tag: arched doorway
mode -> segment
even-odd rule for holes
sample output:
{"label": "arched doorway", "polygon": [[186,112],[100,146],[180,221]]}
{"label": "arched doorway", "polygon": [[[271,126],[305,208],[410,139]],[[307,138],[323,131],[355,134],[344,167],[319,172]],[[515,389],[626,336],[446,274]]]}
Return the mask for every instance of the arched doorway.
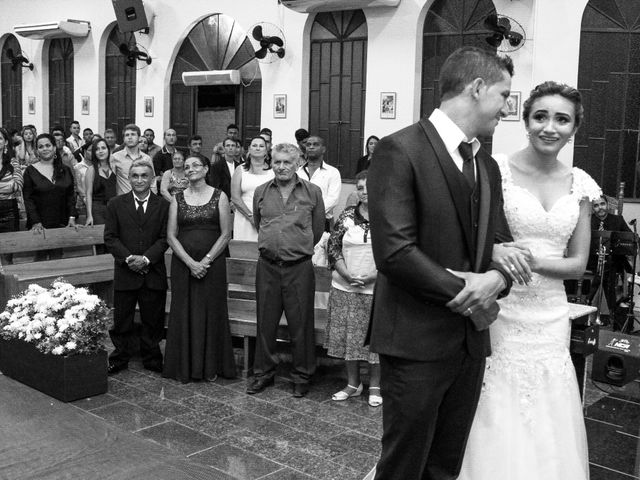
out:
{"label": "arched doorway", "polygon": [[[242,136],[246,141],[259,133],[261,113],[261,83],[260,70],[254,55],[254,48],[245,34],[231,17],[221,14],[214,14],[204,19],[195,25],[183,42],[178,52],[171,75],[170,126],[178,131],[178,145],[186,145],[188,137],[196,133],[203,136],[203,152],[211,152],[215,144],[223,139],[228,124],[235,123],[239,125]],[[239,70],[242,80],[241,85],[217,85],[185,86],[182,80],[182,73],[187,71]]]}
{"label": "arched doorway", "polygon": [[8,130],[21,128],[22,124],[22,67],[13,65],[6,52],[11,49],[16,56],[22,51],[18,41],[15,36],[9,35],[5,41],[2,48],[0,66],[0,75],[2,110],[2,126]]}
{"label": "arched doorway", "polygon": [[342,178],[352,178],[355,173],[357,159],[362,155],[363,145],[364,113],[366,88],[367,28],[365,15],[361,9],[348,11],[326,12],[316,14],[311,31],[311,62],[309,96],[309,129],[312,134],[317,134],[325,140],[327,148],[326,161],[340,170]]}
{"label": "arched doorway", "polygon": [[[441,67],[448,56],[457,49],[464,46],[475,46],[487,49],[495,49],[488,44],[485,39],[490,33],[484,25],[484,20],[488,15],[497,13],[492,0],[435,0],[426,15],[423,34],[421,116],[430,114],[440,103],[438,79]],[[492,143],[492,137],[486,137],[481,139],[483,146],[491,153]]]}
{"label": "arched doorway", "polygon": [[68,38],[56,38],[51,41],[49,48],[49,127],[56,125],[62,126],[68,134],[68,128],[73,119],[74,77],[73,48],[72,41]]}
{"label": "arched doorway", "polygon": [[640,61],[638,54],[640,43],[640,31],[637,26],[640,15],[640,0],[590,0],[584,11],[582,21],[578,81],[578,87],[582,95],[585,108],[585,121],[575,136],[574,164],[584,169],[597,181],[606,195],[616,196],[620,180],[626,182],[625,196],[629,198],[640,198],[640,186],[637,173],[639,166],[640,94]]}
{"label": "arched doorway", "polygon": [[107,41],[105,55],[105,129],[111,128],[115,130],[118,141],[122,142],[122,131],[127,124],[135,123],[136,74],[136,68],[128,67],[123,56],[119,50],[120,43],[127,43],[125,38],[116,24],[112,29]]}

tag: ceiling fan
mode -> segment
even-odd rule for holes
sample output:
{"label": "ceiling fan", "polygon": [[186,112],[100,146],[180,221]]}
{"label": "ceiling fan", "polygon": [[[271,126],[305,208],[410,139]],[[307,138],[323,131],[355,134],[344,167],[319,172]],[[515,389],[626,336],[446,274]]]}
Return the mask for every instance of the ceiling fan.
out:
{"label": "ceiling fan", "polygon": [[254,26],[251,31],[251,35],[260,48],[255,51],[255,58],[264,63],[269,63],[285,57],[285,45],[283,32],[275,25],[267,22],[262,22]]}
{"label": "ceiling fan", "polygon": [[519,49],[525,44],[526,36],[523,27],[515,19],[503,15],[491,14],[485,18],[484,24],[486,28],[493,32],[492,35],[486,38],[487,43],[501,52],[508,53]]}
{"label": "ceiling fan", "polygon": [[14,52],[13,49],[9,48],[6,50],[6,54],[12,64],[11,68],[14,72],[18,67],[28,68],[31,72],[34,68],[34,65],[20,52],[17,56]]}

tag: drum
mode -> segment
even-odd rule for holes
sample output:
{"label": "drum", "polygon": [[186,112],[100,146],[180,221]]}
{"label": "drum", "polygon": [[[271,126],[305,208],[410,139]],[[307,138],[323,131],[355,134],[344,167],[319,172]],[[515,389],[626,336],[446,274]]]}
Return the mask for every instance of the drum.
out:
{"label": "drum", "polygon": [[634,256],[637,254],[638,246],[636,235],[632,232],[621,232],[615,231],[611,233],[611,246],[613,255],[623,255]]}

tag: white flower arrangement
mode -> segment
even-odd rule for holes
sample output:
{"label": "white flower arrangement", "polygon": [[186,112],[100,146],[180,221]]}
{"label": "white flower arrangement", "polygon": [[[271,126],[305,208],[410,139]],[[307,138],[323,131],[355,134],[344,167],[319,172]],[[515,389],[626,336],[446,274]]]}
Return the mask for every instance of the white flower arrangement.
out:
{"label": "white flower arrangement", "polygon": [[0,314],[0,337],[7,340],[17,339],[34,344],[41,352],[57,355],[68,355],[93,353],[103,349],[102,341],[106,334],[109,321],[109,310],[103,301],[97,296],[89,293],[86,288],[77,288],[61,279],[56,279],[48,290],[36,284],[29,285],[22,295],[9,300],[5,311]]}

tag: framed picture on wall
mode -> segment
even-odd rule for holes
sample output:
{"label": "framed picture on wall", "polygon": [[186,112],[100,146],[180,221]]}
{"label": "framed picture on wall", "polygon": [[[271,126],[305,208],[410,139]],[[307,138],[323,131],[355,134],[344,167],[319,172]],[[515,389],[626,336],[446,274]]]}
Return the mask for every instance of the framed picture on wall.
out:
{"label": "framed picture on wall", "polygon": [[153,117],[154,115],[154,97],[152,96],[145,96],[144,99],[144,116],[147,117]]}
{"label": "framed picture on wall", "polygon": [[36,104],[36,97],[34,96],[29,96],[28,99],[28,114],[35,114]]}
{"label": "framed picture on wall", "polygon": [[276,118],[286,118],[287,110],[287,94],[274,94],[274,98],[273,117]]}
{"label": "framed picture on wall", "polygon": [[380,109],[380,118],[385,119],[396,119],[396,92],[381,92]]}
{"label": "framed picture on wall", "polygon": [[508,114],[501,120],[508,121],[520,121],[521,117],[521,92],[517,91],[512,91],[510,95],[507,100],[507,108]]}
{"label": "framed picture on wall", "polygon": [[81,114],[84,115],[89,115],[90,113],[90,97],[88,96],[81,96]]}

